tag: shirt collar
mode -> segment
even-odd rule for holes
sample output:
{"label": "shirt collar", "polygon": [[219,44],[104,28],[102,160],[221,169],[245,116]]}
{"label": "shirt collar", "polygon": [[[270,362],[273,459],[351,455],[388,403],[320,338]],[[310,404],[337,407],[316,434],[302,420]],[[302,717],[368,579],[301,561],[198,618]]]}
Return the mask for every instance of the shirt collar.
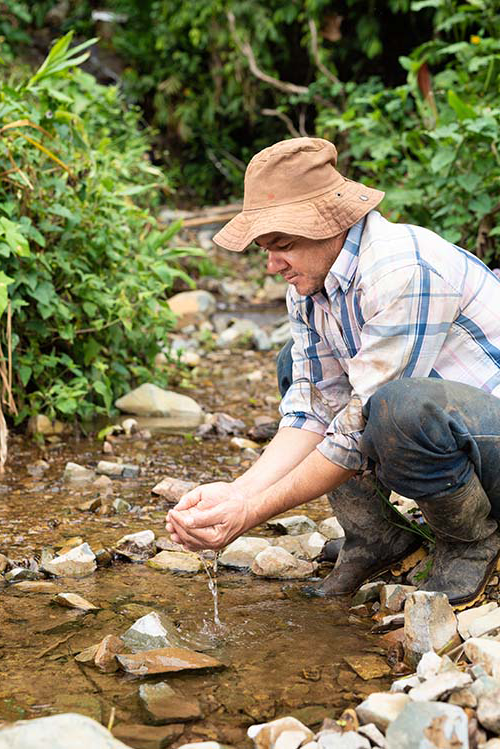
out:
{"label": "shirt collar", "polygon": [[340,252],[325,279],[325,288],[329,296],[333,296],[339,286],[344,293],[346,293],[351,283],[358,266],[359,250],[362,235],[365,224],[366,215],[349,229],[347,236]]}

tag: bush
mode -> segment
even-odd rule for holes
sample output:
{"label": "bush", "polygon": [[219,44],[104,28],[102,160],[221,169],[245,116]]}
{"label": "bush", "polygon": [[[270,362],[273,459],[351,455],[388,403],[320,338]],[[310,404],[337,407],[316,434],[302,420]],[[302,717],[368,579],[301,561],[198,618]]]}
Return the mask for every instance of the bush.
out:
{"label": "bush", "polygon": [[[0,310],[4,323],[0,338],[4,353],[12,346],[13,390],[18,409],[17,422],[40,409],[51,416],[87,418],[97,412],[109,412],[114,399],[131,385],[151,377],[149,367],[173,319],[164,294],[178,275],[190,281],[177,264],[178,258],[195,250],[174,249],[168,245],[178,228],[175,224],[160,232],[152,215],[140,202],[170,188],[164,176],[148,159],[148,134],[139,128],[140,111],[126,106],[117,88],[98,85],[93,77],[74,67],[85,59],[90,41],[70,49],[71,32],[54,44],[46,61],[30,79],[16,74],[0,86],[0,133],[4,146],[0,154],[0,255],[3,261],[0,276]],[[8,312],[12,319],[12,335],[9,329]]]}

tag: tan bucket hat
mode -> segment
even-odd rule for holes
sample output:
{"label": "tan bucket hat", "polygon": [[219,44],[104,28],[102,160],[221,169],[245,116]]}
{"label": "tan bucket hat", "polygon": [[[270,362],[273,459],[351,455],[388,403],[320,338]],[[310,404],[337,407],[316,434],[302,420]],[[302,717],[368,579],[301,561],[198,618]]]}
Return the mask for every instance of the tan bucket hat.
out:
{"label": "tan bucket hat", "polygon": [[243,210],[219,231],[214,238],[215,242],[226,249],[238,252],[244,250],[257,236],[275,231],[302,236],[312,239],[323,239],[336,236],[352,226],[381,202],[385,193],[345,178],[336,170],[337,150],[331,142],[320,138],[301,137],[281,141],[257,153],[246,168]]}

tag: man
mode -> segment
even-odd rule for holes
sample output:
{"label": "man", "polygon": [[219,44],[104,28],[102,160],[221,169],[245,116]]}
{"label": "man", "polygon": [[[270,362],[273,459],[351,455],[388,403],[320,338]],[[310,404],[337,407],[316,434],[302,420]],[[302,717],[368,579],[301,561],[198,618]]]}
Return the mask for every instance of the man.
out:
{"label": "man", "polygon": [[234,482],[205,484],[186,494],[168,516],[166,525],[175,540],[192,549],[220,548],[260,522],[328,492],[333,509],[345,531],[345,542],[334,569],[321,585],[321,593],[334,596],[354,592],[364,581],[410,556],[419,545],[416,536],[404,526],[386,501],[391,489],[416,501],[436,537],[432,569],[420,589],[443,591],[456,607],[468,605],[479,598],[500,557],[500,537],[496,519],[500,514],[500,282],[477,258],[421,227],[389,223],[375,209],[385,194],[344,178],[336,169],[337,151],[324,139],[298,138],[277,143],[254,156],[246,170],[244,209],[214,239],[228,250],[243,251],[253,240],[268,252],[268,272],[281,274],[290,284],[287,301],[293,339],[289,364],[285,350],[280,361],[282,399],[280,429],[256,463]]}

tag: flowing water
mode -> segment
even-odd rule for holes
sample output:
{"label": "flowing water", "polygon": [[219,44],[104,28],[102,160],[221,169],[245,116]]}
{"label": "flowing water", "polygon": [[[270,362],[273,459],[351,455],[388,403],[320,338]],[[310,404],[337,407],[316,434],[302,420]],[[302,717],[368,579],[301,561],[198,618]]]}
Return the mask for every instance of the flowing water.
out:
{"label": "flowing water", "polygon": [[[347,603],[303,598],[300,592],[302,584],[260,579],[245,572],[231,571],[209,562],[210,590],[205,573],[189,576],[157,571],[144,565],[115,560],[111,566],[99,568],[91,577],[54,580],[60,591],[78,593],[101,608],[95,613],[81,613],[53,604],[53,594],[22,593],[13,586],[0,587],[0,720],[30,718],[59,712],[80,711],[106,723],[114,709],[116,723],[144,723],[138,692],[140,680],[120,672],[106,674],[74,660],[74,655],[109,634],[121,635],[136,619],[153,610],[169,616],[187,642],[222,661],[227,667],[218,671],[151,677],[152,681],[166,680],[183,696],[200,700],[204,718],[187,724],[178,743],[213,738],[239,745],[251,745],[245,737],[246,726],[292,713],[313,727],[326,716],[337,717],[343,708],[388,684],[385,678],[361,680],[345,660],[363,654],[383,655],[379,640],[368,632],[372,621],[352,618]],[[246,466],[224,438],[199,443],[188,436],[161,434],[146,442],[132,437],[117,444],[115,458],[142,466],[140,478],[114,481],[112,497],[122,497],[132,505],[131,512],[110,516],[78,511],[77,506],[97,493],[91,485],[77,487],[63,483],[62,476],[67,460],[93,467],[103,457],[98,440],[72,437],[38,446],[23,436],[12,437],[6,474],[0,478],[0,552],[19,561],[39,556],[43,546],[55,547],[78,535],[93,547],[113,545],[122,535],[151,528],[158,537],[165,536],[164,521],[167,505],[150,494],[151,487],[165,475],[201,482],[216,478],[229,480]],[[276,406],[263,401],[264,395],[276,392],[266,370],[263,382],[246,387],[243,406],[241,383],[235,392],[223,387],[209,390],[209,384],[234,375],[231,363],[211,358],[212,370],[192,393],[209,410],[225,410],[252,423],[252,413],[275,413]],[[317,521],[328,515],[327,501],[317,500],[305,509]],[[264,366],[264,357],[240,357],[242,367]],[[50,467],[39,476],[33,464],[42,457]],[[267,535],[271,532],[260,527],[254,533]]]}

